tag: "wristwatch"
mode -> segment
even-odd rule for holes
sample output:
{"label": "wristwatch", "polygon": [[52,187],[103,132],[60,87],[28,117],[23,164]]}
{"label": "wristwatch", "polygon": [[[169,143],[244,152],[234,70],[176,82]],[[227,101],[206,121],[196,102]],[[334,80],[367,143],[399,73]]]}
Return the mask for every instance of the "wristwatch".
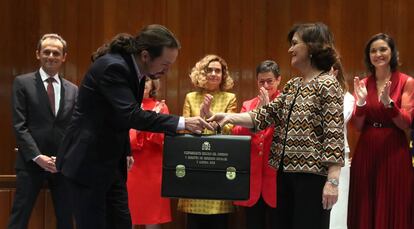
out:
{"label": "wristwatch", "polygon": [[327,181],[325,181],[333,185],[334,186],[338,186],[339,184],[339,180],[334,178],[329,178],[331,179],[327,179]]}
{"label": "wristwatch", "polygon": [[389,103],[387,103],[389,104],[384,107],[386,108],[394,108],[394,101],[391,99]]}

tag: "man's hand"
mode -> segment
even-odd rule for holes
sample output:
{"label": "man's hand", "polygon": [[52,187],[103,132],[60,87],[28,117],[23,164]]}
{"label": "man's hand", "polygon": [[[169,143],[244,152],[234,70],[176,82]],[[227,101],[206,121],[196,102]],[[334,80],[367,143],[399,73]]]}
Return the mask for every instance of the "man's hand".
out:
{"label": "man's hand", "polygon": [[203,119],[201,117],[197,116],[198,117],[189,117],[185,118],[185,129],[193,133],[200,134],[201,134],[204,129],[206,128],[209,130],[214,130],[213,126],[208,123]]}
{"label": "man's hand", "polygon": [[55,163],[56,158],[54,157],[49,157],[45,155],[41,155],[37,158],[36,158],[35,162],[41,167],[45,170],[52,173],[56,173],[57,171]]}
{"label": "man's hand", "polygon": [[128,156],[126,157],[127,167],[128,172],[132,167],[134,163],[134,160],[132,156]]}

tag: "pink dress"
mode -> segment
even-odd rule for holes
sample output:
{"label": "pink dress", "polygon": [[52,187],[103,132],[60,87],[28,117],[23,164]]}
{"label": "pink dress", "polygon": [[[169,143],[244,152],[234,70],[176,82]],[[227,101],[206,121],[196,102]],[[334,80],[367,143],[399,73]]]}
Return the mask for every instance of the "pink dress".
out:
{"label": "pink dress", "polygon": [[[131,151],[134,159],[134,165],[128,173],[127,185],[128,195],[128,201],[133,225],[156,224],[171,222],[170,199],[161,197],[162,158],[164,134],[139,131],[131,129],[130,134]],[[152,110],[159,101],[149,98],[144,98],[142,102],[142,108],[145,110]],[[169,114],[168,109],[166,105],[160,113]]]}
{"label": "pink dress", "polygon": [[403,130],[397,127],[391,118],[400,117],[402,122],[411,123],[411,115],[400,108],[403,90],[409,76],[395,71],[391,78],[392,83],[390,93],[391,97],[395,103],[395,108],[386,109],[378,99],[374,76],[369,76],[365,81],[368,93],[366,106],[356,108],[353,119],[365,116],[364,124],[353,156],[351,165],[349,199],[348,214],[348,229],[413,229],[412,220],[414,172],[411,162],[407,138]]}

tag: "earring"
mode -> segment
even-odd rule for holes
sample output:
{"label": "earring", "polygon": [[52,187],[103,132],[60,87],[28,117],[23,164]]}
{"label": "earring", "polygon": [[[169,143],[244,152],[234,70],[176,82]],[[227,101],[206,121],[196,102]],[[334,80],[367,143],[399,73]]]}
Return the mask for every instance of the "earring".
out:
{"label": "earring", "polygon": [[312,54],[311,55],[310,53],[309,58],[312,59]]}

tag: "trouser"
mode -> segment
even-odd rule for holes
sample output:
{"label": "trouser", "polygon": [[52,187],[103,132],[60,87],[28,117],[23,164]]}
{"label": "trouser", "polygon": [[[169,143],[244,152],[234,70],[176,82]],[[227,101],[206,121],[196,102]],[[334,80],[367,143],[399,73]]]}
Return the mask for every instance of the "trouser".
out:
{"label": "trouser", "polygon": [[247,229],[264,229],[269,228],[265,226],[268,224],[271,228],[275,228],[277,222],[276,221],[276,209],[271,207],[267,205],[263,198],[261,196],[256,204],[250,207],[245,207]]}
{"label": "trouser", "polygon": [[70,200],[68,198],[69,193],[63,176],[59,173],[52,173],[44,171],[38,171],[16,170],[16,190],[11,213],[8,224],[8,229],[24,229],[28,228],[28,223],[35,203],[39,193],[43,186],[45,181],[47,181],[50,190],[56,217],[56,229],[72,229],[73,227],[72,209]]}
{"label": "trouser", "polygon": [[276,220],[277,222],[275,228],[292,229],[329,229],[329,224],[330,210],[324,210],[322,203],[322,193],[327,177],[318,175],[305,173],[287,173],[283,171],[278,171],[277,180],[277,197]]}
{"label": "trouser", "polygon": [[196,214],[187,214],[187,229],[227,229],[228,225],[228,215],[230,214],[214,214],[210,215]]}
{"label": "trouser", "polygon": [[85,186],[67,178],[70,188],[71,196],[74,206],[74,214],[77,229],[131,229],[132,227],[131,219],[128,204],[128,196],[126,188],[125,180],[118,172],[112,181],[105,186],[95,187]]}

